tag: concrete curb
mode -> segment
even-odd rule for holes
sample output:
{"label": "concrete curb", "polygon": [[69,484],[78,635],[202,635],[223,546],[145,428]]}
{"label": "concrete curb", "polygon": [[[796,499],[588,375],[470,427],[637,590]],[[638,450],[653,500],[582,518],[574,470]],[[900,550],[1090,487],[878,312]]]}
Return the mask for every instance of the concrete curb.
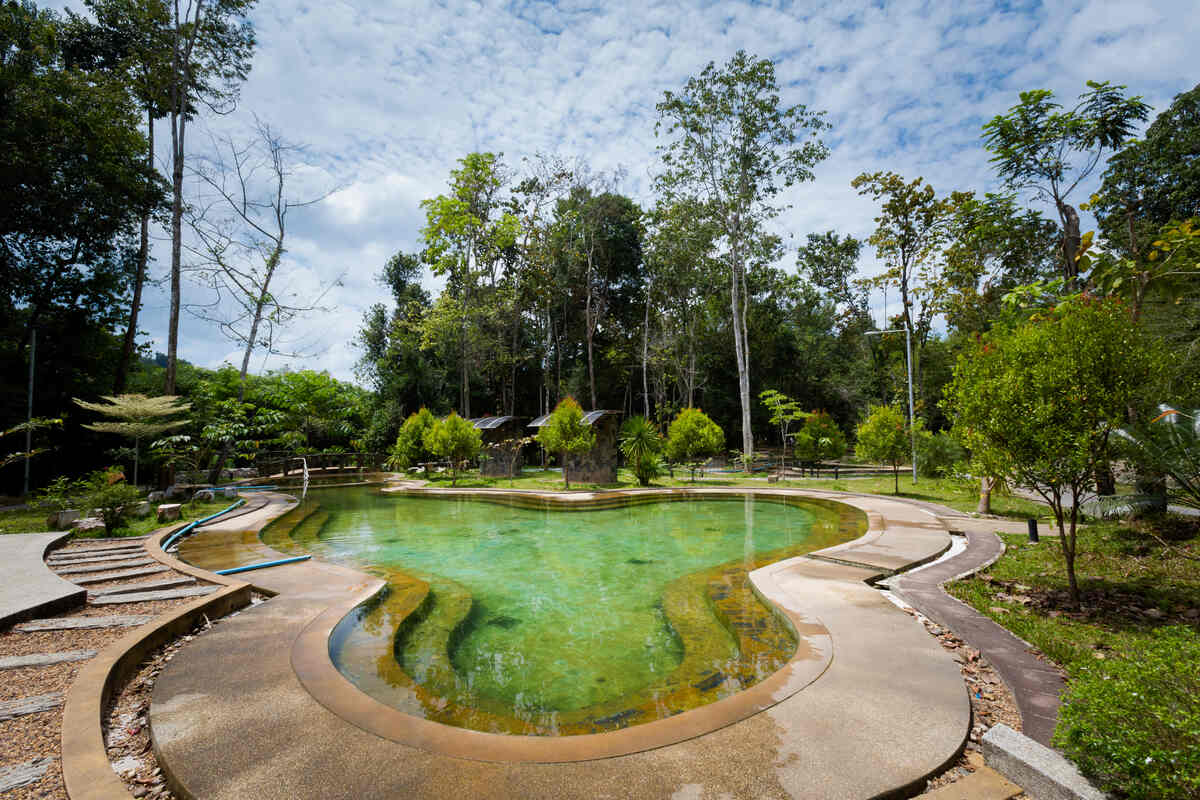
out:
{"label": "concrete curb", "polygon": [[144,549],[154,559],[178,571],[223,586],[217,592],[170,611],[144,626],[136,629],[108,647],[84,666],[69,689],[64,706],[61,739],[61,761],[65,788],[71,800],[130,800],[132,796],[119,776],[113,771],[105,746],[102,728],[104,710],[115,687],[140,665],[148,654],[167,642],[186,634],[204,617],[220,617],[250,604],[251,584],[199,570],[163,552],[160,546],[161,541],[180,527],[175,525],[159,529],[144,540]]}
{"label": "concrete curb", "polygon": [[104,650],[81,670],[68,693],[63,713],[61,748],[63,779],[68,796],[73,800],[127,800],[132,797],[124,783],[113,770],[107,754],[102,729],[103,714],[114,687],[136,669],[149,653],[163,644],[189,632],[203,616],[218,617],[250,604],[250,584],[231,581],[214,595],[196,600],[132,632]]}
{"label": "concrete curb", "polygon": [[999,724],[990,729],[982,738],[982,750],[987,764],[1010,780],[1024,788],[1028,794],[1041,800],[1105,800],[1107,795],[1095,788],[1079,772],[1076,767],[1055,751],[1031,739],[1003,724]]}

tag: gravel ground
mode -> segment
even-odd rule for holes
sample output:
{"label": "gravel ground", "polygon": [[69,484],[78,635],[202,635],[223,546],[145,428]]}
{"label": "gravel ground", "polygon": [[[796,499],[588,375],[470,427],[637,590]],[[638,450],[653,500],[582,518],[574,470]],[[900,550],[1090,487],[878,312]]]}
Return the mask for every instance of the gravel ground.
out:
{"label": "gravel ground", "polygon": [[[61,742],[62,711],[60,707],[52,710],[28,715],[0,723],[0,766],[11,765],[46,756],[54,756],[55,760],[37,782],[5,792],[3,800],[24,800],[28,798],[66,798],[58,756]],[[79,650],[99,651],[136,629],[120,627],[101,629],[51,631],[24,633],[11,629],[0,631],[0,655],[6,656]],[[72,662],[53,665],[0,671],[0,700],[10,700],[58,691],[66,692],[86,662]],[[85,606],[57,617],[66,618],[145,614],[157,615],[196,598],[100,606]],[[152,577],[157,580],[183,576],[172,569],[154,575],[107,582],[99,586],[135,585]],[[110,727],[118,737],[138,738],[123,732],[136,728],[144,728],[144,713],[139,723],[137,714],[122,724]],[[138,797],[150,794],[150,786],[136,782],[136,778],[146,778],[146,773],[134,772],[135,783],[126,782],[132,790],[142,790]],[[86,552],[89,548],[82,542],[54,552]],[[124,745],[118,742],[121,757],[127,757],[134,744]],[[115,708],[120,709],[124,691],[114,695]],[[169,646],[178,647],[184,640],[180,640]],[[153,797],[170,797],[160,792]]]}
{"label": "gravel ground", "polygon": [[[985,732],[996,724],[1003,723],[1018,731],[1022,730],[1020,715],[1013,695],[994,669],[978,651],[970,647],[950,631],[912,609],[903,609],[921,622],[929,633],[949,652],[958,664],[970,697],[973,718],[971,732],[963,752],[948,769],[928,781],[925,791],[931,791],[953,783],[983,767],[984,763],[980,749],[980,741]],[[1023,793],[1015,800],[1029,800]]]}

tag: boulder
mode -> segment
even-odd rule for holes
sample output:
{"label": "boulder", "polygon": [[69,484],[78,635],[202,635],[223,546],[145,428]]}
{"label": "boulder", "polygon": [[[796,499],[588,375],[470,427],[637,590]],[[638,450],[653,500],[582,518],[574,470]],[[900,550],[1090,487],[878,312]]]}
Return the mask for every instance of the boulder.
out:
{"label": "boulder", "polygon": [[81,516],[81,512],[75,509],[65,509],[50,514],[47,519],[47,527],[51,530],[65,530],[69,529],[74,521],[78,520]]}
{"label": "boulder", "polygon": [[149,516],[152,512],[151,502],[147,501],[143,501],[135,505],[132,509],[132,515],[142,518]]}
{"label": "boulder", "polygon": [[179,485],[174,485],[167,488],[165,495],[165,499],[171,500],[176,499],[187,499],[190,490],[187,487]]}
{"label": "boulder", "polygon": [[181,504],[175,503],[173,504],[162,504],[157,507],[157,522],[168,522],[180,519]]}
{"label": "boulder", "polygon": [[162,502],[166,499],[164,491],[151,491],[147,497],[147,502],[151,504],[158,504]]}
{"label": "boulder", "polygon": [[238,490],[234,487],[223,487],[220,491],[222,497],[226,499],[235,499],[238,495]]}
{"label": "boulder", "polygon": [[78,533],[101,533],[105,532],[106,528],[103,520],[98,517],[85,517],[77,519],[71,523],[71,529]]}
{"label": "boulder", "polygon": [[206,489],[196,491],[192,498],[192,502],[212,502],[215,498],[213,490]]}

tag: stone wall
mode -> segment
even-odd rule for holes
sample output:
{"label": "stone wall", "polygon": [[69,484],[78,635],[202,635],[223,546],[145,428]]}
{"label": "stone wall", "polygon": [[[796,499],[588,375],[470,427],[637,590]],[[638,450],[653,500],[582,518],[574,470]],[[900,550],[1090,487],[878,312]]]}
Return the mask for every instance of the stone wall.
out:
{"label": "stone wall", "polygon": [[618,461],[617,436],[620,420],[616,414],[606,414],[596,422],[596,442],[592,449],[585,453],[577,455],[569,455],[566,460],[566,477],[569,482],[592,483],[616,483]]}

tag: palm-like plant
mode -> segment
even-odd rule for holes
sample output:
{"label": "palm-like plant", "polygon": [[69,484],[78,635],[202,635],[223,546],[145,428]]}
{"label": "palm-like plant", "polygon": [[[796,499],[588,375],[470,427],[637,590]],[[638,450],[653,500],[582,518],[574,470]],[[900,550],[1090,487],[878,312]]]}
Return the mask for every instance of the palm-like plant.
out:
{"label": "palm-like plant", "polygon": [[661,461],[660,456],[663,446],[663,440],[655,426],[643,416],[635,416],[628,419],[622,427],[620,437],[620,450],[632,468],[640,486],[648,486],[651,480],[661,474]]}
{"label": "palm-like plant", "polygon": [[1142,429],[1127,428],[1116,431],[1116,435],[1128,444],[1135,456],[1151,471],[1170,477],[1175,483],[1170,492],[1172,499],[1181,504],[1200,509],[1200,408],[1188,414],[1165,405],[1159,405],[1160,414]]}
{"label": "palm-like plant", "polygon": [[172,420],[168,418],[190,410],[190,403],[181,401],[179,397],[170,395],[150,397],[139,394],[123,394],[115,396],[103,396],[104,403],[93,403],[76,398],[74,402],[81,408],[104,415],[113,420],[86,424],[82,427],[99,432],[118,434],[132,440],[134,444],[134,470],[133,485],[137,486],[140,448],[140,440],[154,437],[173,429],[189,424],[190,419]]}

